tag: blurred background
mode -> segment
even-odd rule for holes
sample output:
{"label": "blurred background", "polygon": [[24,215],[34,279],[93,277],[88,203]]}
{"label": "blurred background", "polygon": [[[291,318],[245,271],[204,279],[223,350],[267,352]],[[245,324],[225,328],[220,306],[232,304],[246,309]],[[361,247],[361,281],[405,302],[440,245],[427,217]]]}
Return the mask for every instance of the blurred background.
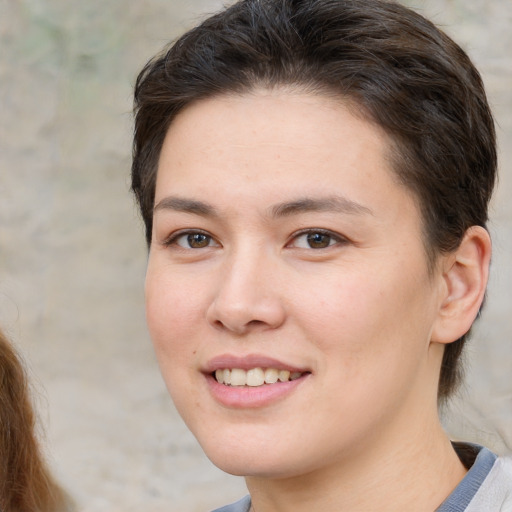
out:
{"label": "blurred background", "polygon": [[[205,512],[245,494],[243,480],[221,473],[207,460],[175,412],[160,377],[145,326],[143,292],[146,252],[141,223],[129,190],[132,88],[138,71],[150,57],[172,39],[221,6],[221,0],[0,0],[0,324],[26,358],[43,427],[41,432],[50,462],[60,480],[75,498],[82,512],[113,512]],[[445,412],[445,424],[454,437],[483,443],[501,453],[512,451],[512,200],[512,1],[504,0],[406,0],[460,42],[482,72],[498,125],[501,177],[490,216],[495,252],[486,308],[467,350],[467,384]]]}

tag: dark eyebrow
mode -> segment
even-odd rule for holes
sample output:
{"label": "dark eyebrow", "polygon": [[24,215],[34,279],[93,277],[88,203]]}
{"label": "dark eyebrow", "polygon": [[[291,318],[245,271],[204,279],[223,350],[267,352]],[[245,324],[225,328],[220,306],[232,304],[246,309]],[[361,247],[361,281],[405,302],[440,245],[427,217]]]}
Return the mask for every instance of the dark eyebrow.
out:
{"label": "dark eyebrow", "polygon": [[362,215],[360,214],[368,214],[373,215],[373,212],[365,206],[341,196],[331,196],[323,198],[303,198],[289,202],[280,203],[271,208],[272,217],[279,217],[292,215],[305,212],[312,212],[331,211],[339,213]]}
{"label": "dark eyebrow", "polygon": [[209,217],[214,217],[218,215],[216,209],[210,204],[200,201],[177,197],[165,197],[154,206],[153,211],[154,212],[168,209],[180,212],[189,213]]}
{"label": "dark eyebrow", "polygon": [[[333,212],[355,215],[368,214],[373,215],[373,212],[368,208],[356,202],[341,196],[330,196],[323,198],[301,198],[293,201],[285,202],[274,205],[271,209],[271,215],[274,217],[282,217],[307,212],[335,211]],[[167,209],[180,212],[189,213],[206,217],[218,217],[218,210],[213,206],[202,201],[178,197],[170,196],[164,198],[155,205],[153,211],[165,210]]]}

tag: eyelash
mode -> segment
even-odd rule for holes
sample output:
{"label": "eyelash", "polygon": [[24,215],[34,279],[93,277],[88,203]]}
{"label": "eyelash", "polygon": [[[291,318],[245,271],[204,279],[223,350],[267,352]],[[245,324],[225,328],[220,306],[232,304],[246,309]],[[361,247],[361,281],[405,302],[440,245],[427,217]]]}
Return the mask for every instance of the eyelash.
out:
{"label": "eyelash", "polygon": [[[210,247],[212,241],[219,245],[216,241],[212,235],[205,231],[199,230],[187,230],[183,231],[179,231],[171,234],[168,238],[164,240],[162,244],[167,247],[176,246],[181,249],[188,250],[195,250]],[[201,235],[208,239],[208,244],[203,247],[196,247],[198,248],[190,247],[185,247],[181,246],[178,242],[179,239],[185,237],[191,237],[195,235]]]}
{"label": "eyelash", "polygon": [[299,238],[303,236],[314,235],[321,235],[329,238],[329,242],[327,246],[323,247],[296,247],[302,249],[306,249],[317,250],[326,249],[335,245],[344,244],[348,243],[350,241],[345,237],[329,230],[318,228],[308,228],[293,234],[288,243],[287,246],[293,246],[293,242],[296,242]]}

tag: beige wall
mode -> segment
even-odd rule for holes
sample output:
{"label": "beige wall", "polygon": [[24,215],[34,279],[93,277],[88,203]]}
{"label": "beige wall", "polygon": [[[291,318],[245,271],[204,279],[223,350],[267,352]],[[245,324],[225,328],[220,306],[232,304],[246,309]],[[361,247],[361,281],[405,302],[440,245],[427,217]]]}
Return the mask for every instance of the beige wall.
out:
{"label": "beige wall", "polygon": [[[144,0],[0,0],[0,322],[28,359],[37,392],[38,405],[47,428],[47,442],[55,470],[85,511],[200,512],[241,495],[244,483],[217,470],[208,463],[172,407],[157,370],[144,324],[143,293],[145,250],[142,231],[128,187],[130,159],[131,89],[137,71],[167,40],[187,28],[201,12],[215,10],[222,2],[211,0]],[[468,351],[468,385],[446,420],[454,435],[481,441],[500,451],[512,448],[512,204],[508,199],[512,192],[512,3],[508,0],[408,0],[408,4],[419,7],[459,40],[481,68],[497,118],[501,152],[501,181],[491,215],[495,254],[487,307]]]}

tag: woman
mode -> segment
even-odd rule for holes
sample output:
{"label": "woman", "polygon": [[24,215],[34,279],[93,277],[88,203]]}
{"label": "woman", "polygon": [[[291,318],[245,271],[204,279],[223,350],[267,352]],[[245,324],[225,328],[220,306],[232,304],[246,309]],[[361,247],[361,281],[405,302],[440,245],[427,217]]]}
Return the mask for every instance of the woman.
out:
{"label": "woman", "polygon": [[20,361],[13,348],[0,331],[0,511],[5,512],[57,512],[70,510],[70,501],[53,479],[43,459],[35,431],[35,417],[32,408],[26,376]]}
{"label": "woman", "polygon": [[439,422],[438,405],[453,393],[460,381],[460,353],[483,300],[492,248],[486,226],[488,204],[495,181],[496,155],[494,127],[480,77],[463,50],[427,20],[398,4],[375,0],[243,0],[204,21],[147,64],[137,79],[135,94],[136,113],[132,183],[145,222],[149,253],[146,286],[147,320],[163,376],[176,407],[210,459],[225,472],[244,476],[251,495],[223,511],[452,511],[511,510],[512,464],[480,446],[451,443]]}

